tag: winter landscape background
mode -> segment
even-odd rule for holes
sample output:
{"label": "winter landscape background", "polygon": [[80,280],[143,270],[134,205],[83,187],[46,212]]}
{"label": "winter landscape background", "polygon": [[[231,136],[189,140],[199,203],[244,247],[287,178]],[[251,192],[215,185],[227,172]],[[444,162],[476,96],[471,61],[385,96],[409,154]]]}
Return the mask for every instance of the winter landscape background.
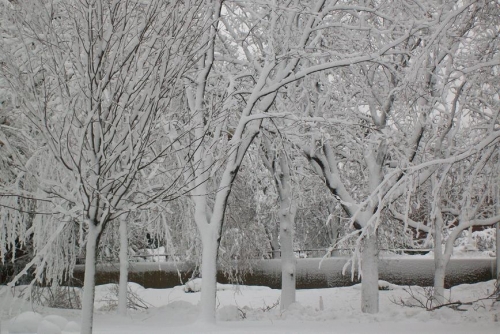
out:
{"label": "winter landscape background", "polygon": [[[171,331],[186,332],[330,332],[378,332],[495,332],[499,318],[498,292],[500,208],[500,3],[495,0],[440,1],[422,0],[276,0],[272,1],[216,0],[163,1],[159,0],[44,0],[22,1],[0,0],[0,286],[2,333],[126,333]],[[362,282],[351,287],[297,290],[297,258],[345,258],[345,264],[334,272]],[[429,284],[410,282],[411,288],[381,281],[385,256],[433,259]],[[189,273],[178,271],[178,286],[154,290],[129,283],[129,269],[136,261],[165,262],[177,268],[189,263]],[[491,259],[491,276],[471,285],[448,286],[452,258]],[[246,285],[244,279],[267,260],[280,270],[280,289]],[[95,286],[101,265],[113,263],[117,270],[116,284]],[[235,285],[217,285],[218,272]],[[466,276],[471,267],[464,266],[461,275]]]}

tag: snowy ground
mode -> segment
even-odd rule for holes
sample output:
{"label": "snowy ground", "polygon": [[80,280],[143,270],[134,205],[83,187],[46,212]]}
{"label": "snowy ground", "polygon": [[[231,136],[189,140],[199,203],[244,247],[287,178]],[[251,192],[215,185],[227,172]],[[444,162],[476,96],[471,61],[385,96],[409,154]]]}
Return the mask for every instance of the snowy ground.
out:
{"label": "snowy ground", "polygon": [[[150,306],[147,310],[131,310],[128,317],[117,316],[113,308],[115,298],[111,290],[113,285],[98,286],[96,290],[96,310],[94,328],[94,334],[187,333],[348,333],[385,333],[450,333],[459,334],[463,333],[500,334],[500,303],[488,300],[461,307],[467,311],[457,311],[447,308],[432,311],[395,305],[392,300],[408,299],[408,295],[402,287],[389,285],[394,290],[380,291],[380,313],[374,316],[360,313],[360,286],[324,289],[300,290],[296,293],[298,303],[285,312],[279,312],[279,306],[273,307],[278,300],[281,291],[262,287],[220,285],[218,293],[218,322],[214,327],[197,324],[197,306],[200,296],[199,292],[186,293],[183,286],[167,289],[145,289],[135,284],[131,284],[131,289]],[[0,302],[1,334],[7,334],[10,320],[19,313],[33,310],[29,304],[16,298],[3,287]],[[487,282],[457,286],[447,291],[447,297],[464,302],[481,298],[493,292],[495,280]],[[79,311],[36,307],[35,310],[43,316],[52,315],[59,315],[71,321],[79,321]],[[423,289],[419,287],[411,287],[414,292],[423,294]],[[323,301],[323,310],[320,309],[320,296]]]}

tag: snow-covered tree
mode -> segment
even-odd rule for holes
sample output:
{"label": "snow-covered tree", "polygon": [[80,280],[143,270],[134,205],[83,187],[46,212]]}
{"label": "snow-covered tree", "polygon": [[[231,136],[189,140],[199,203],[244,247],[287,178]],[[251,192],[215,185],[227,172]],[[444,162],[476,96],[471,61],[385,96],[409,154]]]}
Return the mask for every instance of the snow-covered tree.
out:
{"label": "snow-covered tree", "polygon": [[[203,29],[196,17],[200,8],[199,2],[129,1],[109,1],[94,0],[86,2],[60,1],[56,2],[38,1],[14,3],[8,11],[15,26],[8,48],[2,50],[2,78],[9,83],[11,94],[16,98],[15,106],[32,125],[32,136],[40,143],[29,162],[17,161],[19,168],[36,185],[25,191],[19,187],[10,187],[2,198],[27,197],[26,191],[36,200],[37,221],[33,222],[32,235],[37,244],[35,257],[29,265],[36,265],[37,276],[50,280],[60,279],[62,271],[72,270],[77,244],[85,244],[86,261],[82,317],[82,333],[91,333],[94,298],[94,282],[96,254],[100,236],[110,222],[132,211],[143,209],[148,203],[169,200],[175,192],[178,179],[174,174],[170,180],[162,179],[163,185],[155,188],[138,188],[137,175],[151,170],[152,166],[170,153],[170,146],[156,143],[162,139],[157,135],[159,117],[169,112],[171,98],[177,94],[179,79],[192,63],[198,31]],[[24,221],[2,221],[10,234],[17,233],[19,237],[26,238],[29,233],[19,233]],[[73,256],[57,257],[48,249],[67,249]],[[10,214],[4,205],[2,219]],[[150,179],[156,175],[151,171]]]}
{"label": "snow-covered tree", "polygon": [[256,145],[249,148],[249,149],[236,178],[228,202],[225,219],[223,226],[219,254],[218,266],[229,279],[235,282],[241,282],[245,275],[251,272],[256,262],[272,256],[272,250],[268,228],[272,223],[268,219],[272,214],[272,209],[261,202],[262,188],[262,182],[268,176],[258,157]]}
{"label": "snow-covered tree", "polygon": [[[301,149],[315,171],[324,180],[325,184],[351,221],[352,226],[361,230],[358,245],[363,245],[360,262],[363,279],[362,298],[362,311],[373,313],[378,312],[378,252],[376,231],[379,224],[383,208],[380,204],[380,200],[389,188],[384,185],[384,174],[392,172],[386,156],[403,151],[400,159],[411,162],[415,156],[412,150],[418,148],[422,126],[419,114],[400,113],[403,96],[399,105],[395,104],[396,94],[408,68],[408,64],[414,49],[419,45],[423,26],[413,25],[415,19],[427,28],[438,23],[429,19],[425,11],[403,3],[397,5],[387,2],[379,2],[357,7],[354,12],[334,11],[332,15],[325,17],[324,26],[333,28],[320,30],[316,38],[316,43],[310,50],[336,58],[345,55],[337,50],[349,50],[360,55],[390,49],[390,55],[383,51],[375,58],[369,58],[338,70],[319,72],[286,86],[286,93],[278,96],[278,110],[292,110],[294,114],[286,124],[289,139]],[[411,126],[402,134],[397,132],[392,123],[394,118],[401,118]],[[324,58],[311,56],[303,61],[305,66],[320,66],[325,62]],[[400,138],[405,138],[406,147],[402,149],[402,142],[396,142]]]}
{"label": "snow-covered tree", "polygon": [[[390,39],[400,35],[405,21],[411,22],[417,16],[426,27],[395,46],[390,54],[382,55],[373,62],[364,62],[339,71],[319,73],[288,87],[284,110],[296,110],[294,120],[301,125],[290,132],[290,139],[299,146],[351,220],[352,226],[360,230],[358,246],[362,246],[360,258],[363,281],[362,296],[362,309],[366,312],[378,312],[377,229],[390,214],[385,210],[394,203],[407,201],[412,188],[423,184],[440,168],[435,156],[429,154],[429,148],[450,143],[452,137],[445,131],[436,136],[440,124],[445,118],[453,125],[457,101],[453,102],[452,92],[455,88],[460,95],[457,71],[494,66],[497,62],[495,55],[488,51],[485,60],[471,61],[465,66],[449,66],[463,49],[461,37],[479,17],[479,13],[489,10],[473,2],[460,4],[450,1],[417,7],[401,3],[400,7],[381,2],[377,4],[377,12],[364,11],[353,19],[371,32],[371,40],[364,40],[362,32],[352,34],[351,39],[357,47],[379,48],[390,44]],[[337,46],[345,41],[332,34],[324,41]],[[391,20],[378,18],[383,11]],[[413,224],[407,219],[403,219],[408,226]],[[403,25],[393,30],[394,24]]]}
{"label": "snow-covered tree", "polygon": [[261,157],[262,161],[273,177],[278,195],[279,209],[279,233],[281,268],[281,293],[280,306],[281,310],[287,309],[290,305],[296,301],[296,260],[294,250],[295,218],[297,206],[293,197],[292,186],[290,160],[285,148],[275,138],[274,140],[277,147],[272,147],[270,138],[264,137],[261,141],[263,146]]}
{"label": "snow-covered tree", "polygon": [[[481,4],[474,2],[459,4],[450,2],[444,4],[436,14],[443,18],[428,37],[422,39],[422,53],[414,59],[413,66],[417,65],[409,79],[425,79],[413,87],[419,96],[416,101],[419,108],[426,111],[427,124],[422,135],[422,148],[416,153],[416,164],[406,169],[405,175],[397,183],[408,182],[408,190],[404,196],[404,213],[393,211],[394,216],[407,224],[430,235],[434,244],[435,266],[434,297],[437,303],[444,303],[444,281],[445,271],[457,237],[465,230],[475,226],[493,225],[499,218],[492,205],[495,182],[498,178],[498,170],[493,167],[497,160],[499,123],[498,116],[499,93],[498,88],[498,67],[500,59],[496,50],[498,45],[498,24],[491,19],[500,9],[496,3]],[[425,194],[427,213],[419,219],[414,217],[416,211],[422,212],[412,201],[420,196],[413,196],[413,191]],[[421,176],[433,174],[427,183]],[[394,192],[401,195],[401,189]]]}
{"label": "snow-covered tree", "polygon": [[[279,96],[281,89],[314,73],[379,59],[383,54],[398,52],[397,46],[427,27],[425,16],[412,20],[399,16],[397,20],[388,20],[393,17],[387,2],[379,6],[365,5],[364,1],[346,4],[323,1],[276,1],[268,4],[237,2],[214,2],[206,14],[214,24],[206,31],[201,43],[208,46],[208,50],[201,55],[196,70],[187,77],[184,107],[188,116],[181,122],[164,124],[167,131],[174,129],[179,133],[187,133],[186,128],[193,129],[185,139],[193,143],[180,160],[192,157],[189,171],[184,177],[192,182],[189,192],[195,205],[195,220],[201,235],[203,247],[202,270],[203,278],[201,320],[213,322],[215,318],[215,272],[217,255],[227,202],[236,176],[246,153],[253,142],[266,118],[287,116],[287,112],[273,113],[271,108]],[[374,33],[386,37],[381,45],[370,45],[370,36]],[[377,26],[380,21],[394,22],[387,27]],[[336,35],[335,45],[328,45],[331,35]],[[407,13],[415,8],[406,8]]]}

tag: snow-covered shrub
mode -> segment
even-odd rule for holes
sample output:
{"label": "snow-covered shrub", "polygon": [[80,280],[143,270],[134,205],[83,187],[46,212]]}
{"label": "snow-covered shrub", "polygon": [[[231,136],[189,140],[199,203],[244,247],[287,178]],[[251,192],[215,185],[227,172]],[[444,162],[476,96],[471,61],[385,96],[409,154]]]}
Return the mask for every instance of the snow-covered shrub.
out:
{"label": "snow-covered shrub", "polygon": [[197,292],[201,291],[201,278],[197,278],[187,281],[183,288],[185,293]]}
{"label": "snow-covered shrub", "polygon": [[226,213],[227,218],[223,226],[218,263],[220,269],[231,283],[242,283],[245,275],[252,272],[252,269],[257,260],[269,257],[271,253],[270,241],[266,231],[265,222],[259,211],[261,209],[257,200],[259,192],[254,188],[249,186],[254,178],[258,176],[252,161],[245,160],[243,171],[239,173],[232,190],[231,196],[228,200],[228,205]]}
{"label": "snow-covered shrub", "polygon": [[[110,284],[112,283],[96,286],[96,295],[95,302],[96,308],[102,311],[115,311],[118,307],[118,290],[119,288],[117,284]],[[133,282],[129,282],[127,286],[127,308],[136,310],[141,309],[148,309],[151,305],[141,298],[139,293],[145,288],[138,284]]]}
{"label": "snow-covered shrub", "polygon": [[[455,245],[456,249],[467,250],[476,250],[482,252],[487,252],[489,251],[494,252],[496,247],[495,245],[496,239],[496,228],[487,228],[480,231],[476,231],[472,232],[472,235],[469,239],[468,231],[464,231],[461,236],[456,240]],[[470,240],[472,240],[472,244],[471,244]]]}
{"label": "snow-covered shrub", "polygon": [[[202,278],[196,278],[189,280],[182,288],[186,293],[199,292],[201,291],[202,283]],[[237,291],[239,289],[239,285],[229,284],[225,284],[217,283],[216,287],[217,291],[233,290]]]}
{"label": "snow-covered shrub", "polygon": [[379,280],[378,283],[379,290],[383,291],[394,290],[397,286],[388,282],[383,280]]}
{"label": "snow-covered shrub", "polygon": [[49,286],[45,287],[33,286],[31,293],[31,299],[34,303],[45,306],[53,308],[74,309],[80,309],[81,307],[80,289],[70,286],[56,286]]}

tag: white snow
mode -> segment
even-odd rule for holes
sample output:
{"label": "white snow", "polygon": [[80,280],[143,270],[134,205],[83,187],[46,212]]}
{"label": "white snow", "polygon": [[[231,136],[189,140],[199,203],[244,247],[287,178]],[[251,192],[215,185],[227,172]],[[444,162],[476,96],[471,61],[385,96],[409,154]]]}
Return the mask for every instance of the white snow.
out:
{"label": "white snow", "polygon": [[69,321],[65,318],[59,315],[49,315],[43,318],[45,319],[42,320],[50,322],[58,326],[60,330],[63,330],[66,326],[68,322]]}
{"label": "white snow", "polygon": [[[183,288],[186,293],[195,292],[199,292],[201,291],[202,283],[202,279],[200,278],[195,278],[193,279],[188,281],[183,287]],[[234,290],[234,286],[230,284],[225,284],[217,283],[217,291],[228,290]]]}
{"label": "white snow", "polygon": [[188,293],[189,292],[200,292],[201,290],[201,280],[200,278],[196,278],[187,282],[184,286],[184,291]]}
{"label": "white snow", "polygon": [[76,333],[80,333],[80,326],[77,322],[71,321],[69,321],[64,328],[62,334],[69,334]]}
{"label": "white snow", "polygon": [[77,322],[71,321],[69,321],[64,328],[62,334],[67,334],[80,333],[80,326]]}
{"label": "white snow", "polygon": [[[211,325],[198,323],[200,292],[186,293],[183,285],[168,289],[145,289],[131,282],[130,289],[150,307],[146,310],[129,310],[128,317],[119,316],[114,309],[104,307],[106,303],[116,303],[116,295],[110,300],[111,285],[97,286],[96,291],[96,313],[94,317],[94,334],[114,333],[118,334],[203,333],[368,333],[375,334],[398,333],[469,334],[467,333],[498,334],[500,326],[500,303],[487,300],[470,305],[461,306],[465,311],[457,311],[447,308],[443,308],[433,311],[396,305],[393,300],[410,300],[409,295],[404,291],[404,287],[380,281],[379,286],[386,290],[380,290],[380,312],[376,314],[363,314],[360,310],[361,291],[359,286],[321,289],[297,290],[297,302],[291,305],[288,310],[281,312],[278,303],[281,291],[267,287],[219,285],[217,296],[217,324]],[[9,334],[9,327],[20,331],[21,319],[23,324],[36,324],[35,330],[41,322],[44,314],[44,324],[50,320],[54,324],[64,320],[79,322],[80,311],[37,307],[36,310],[41,313],[26,312],[14,317],[15,310],[4,311],[0,315],[2,325],[1,334]],[[486,282],[461,285],[445,290],[445,297],[454,301],[471,301],[491,294],[494,290],[495,280]],[[69,322],[61,334],[79,333],[78,324]],[[419,295],[425,293],[424,289],[414,285],[411,290]],[[53,317],[54,314],[64,318]],[[70,329],[71,324],[76,327]],[[46,333],[60,333],[55,331]]]}
{"label": "white snow", "polygon": [[44,320],[42,315],[36,312],[23,312],[10,320],[8,328],[8,332],[11,334],[17,333],[21,333],[25,334],[30,333],[37,333],[37,329],[39,324]]}
{"label": "white snow", "polygon": [[42,321],[39,325],[36,332],[34,333],[41,334],[61,334],[61,328],[56,324],[47,320],[42,320]]}

